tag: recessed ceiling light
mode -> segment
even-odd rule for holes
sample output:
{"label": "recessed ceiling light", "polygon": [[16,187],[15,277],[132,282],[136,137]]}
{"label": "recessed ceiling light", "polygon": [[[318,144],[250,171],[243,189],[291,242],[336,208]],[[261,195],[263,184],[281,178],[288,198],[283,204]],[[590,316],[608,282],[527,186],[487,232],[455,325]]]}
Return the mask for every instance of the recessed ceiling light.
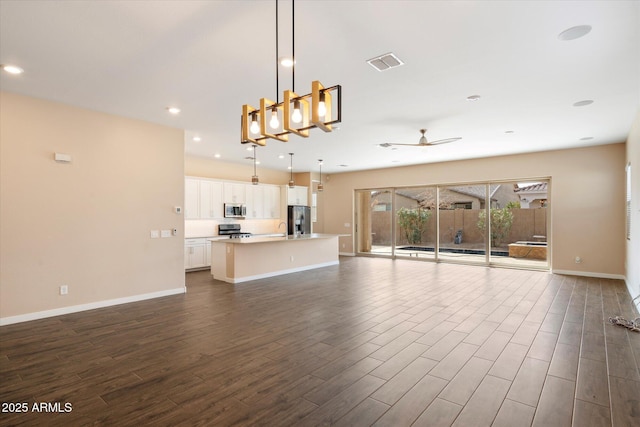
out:
{"label": "recessed ceiling light", "polygon": [[283,159],[285,157],[284,154],[279,154],[278,157],[279,159]]}
{"label": "recessed ceiling light", "polygon": [[193,136],[193,141],[196,142],[201,142],[201,137],[197,136],[195,136],[194,138]]}
{"label": "recessed ceiling light", "polygon": [[215,158],[219,158],[222,156],[218,153],[217,153],[215,154],[214,155]]}
{"label": "recessed ceiling light", "polygon": [[567,29],[563,31],[558,35],[558,39],[564,41],[568,41],[577,39],[586,35],[591,31],[592,27],[589,25],[578,25],[580,26],[575,26]]}
{"label": "recessed ceiling light", "polygon": [[482,97],[479,95],[472,95],[465,98],[469,101],[476,101],[480,99]]}
{"label": "recessed ceiling light", "polygon": [[575,107],[580,107],[589,105],[593,103],[595,101],[591,100],[583,100],[581,101],[576,102],[572,105]]}
{"label": "recessed ceiling light", "polygon": [[246,149],[246,151],[253,151],[253,146],[248,146]]}
{"label": "recessed ceiling light", "polygon": [[258,160],[257,159],[255,163],[257,164],[260,164],[260,161]]}
{"label": "recessed ceiling light", "polygon": [[5,72],[16,75],[22,74],[24,71],[23,69],[15,65],[7,64],[3,64],[1,67]]}
{"label": "recessed ceiling light", "polygon": [[594,139],[593,137],[584,137],[579,139],[582,141],[586,141]]}
{"label": "recessed ceiling light", "polygon": [[292,67],[295,63],[295,61],[290,57],[280,57],[279,60],[279,62],[282,66],[287,67]]}
{"label": "recessed ceiling light", "polygon": [[181,110],[179,108],[175,107],[167,107],[167,111],[172,114],[175,115],[179,114]]}
{"label": "recessed ceiling light", "polygon": [[290,170],[293,168],[290,166],[288,166],[287,169]]}

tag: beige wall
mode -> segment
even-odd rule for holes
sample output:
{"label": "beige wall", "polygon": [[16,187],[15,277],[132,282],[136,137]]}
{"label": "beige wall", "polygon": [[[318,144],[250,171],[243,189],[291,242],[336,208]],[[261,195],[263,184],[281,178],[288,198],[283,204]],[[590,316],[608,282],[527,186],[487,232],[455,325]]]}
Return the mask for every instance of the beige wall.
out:
{"label": "beige wall", "polygon": [[[626,153],[627,162],[631,163],[632,167],[631,222],[631,240],[626,241],[627,254],[626,259],[626,281],[632,298],[637,298],[640,294],[640,111],[636,117],[626,145],[627,150]],[[636,300],[636,304],[640,309],[640,300]]]}
{"label": "beige wall", "polygon": [[[550,206],[552,265],[553,270],[572,271],[585,274],[591,273],[621,277],[624,273],[625,247],[624,236],[624,181],[625,143],[604,146],[431,164],[347,173],[333,174],[325,184],[324,203],[325,233],[353,233],[354,212],[353,190],[379,187],[459,183],[484,181],[515,180],[546,177],[551,177]],[[353,252],[353,238],[342,237],[340,243],[340,252]],[[580,256],[583,261],[580,265],[574,262],[575,256]]]}
{"label": "beige wall", "polygon": [[[249,162],[245,164],[226,162],[222,160],[185,155],[185,175],[245,182],[250,182],[253,174],[253,164]],[[289,180],[289,171],[278,171],[258,167],[257,172],[261,183],[269,184],[282,185],[287,184]]]}
{"label": "beige wall", "polygon": [[[86,110],[38,99],[2,92],[0,96],[0,318],[5,323],[85,308],[111,300],[134,299],[184,291],[183,245],[183,216],[174,213],[173,206],[182,206],[184,198],[184,136],[181,130]],[[150,239],[150,230],[178,228],[178,237]],[[53,158],[55,151],[72,155],[71,164],[56,163]],[[69,286],[69,295],[59,296],[59,285]]]}

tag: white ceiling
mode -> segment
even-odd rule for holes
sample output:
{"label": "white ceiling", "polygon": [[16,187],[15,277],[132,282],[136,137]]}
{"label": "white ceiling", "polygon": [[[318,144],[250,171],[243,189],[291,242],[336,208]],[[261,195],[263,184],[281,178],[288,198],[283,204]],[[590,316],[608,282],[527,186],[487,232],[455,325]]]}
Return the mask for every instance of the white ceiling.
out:
{"label": "white ceiling", "polygon": [[[326,134],[315,128],[308,139],[292,136],[287,144],[272,140],[257,152],[262,167],[287,170],[289,152],[294,152],[294,171],[317,170],[317,159],[324,159],[323,172],[337,172],[624,142],[640,103],[640,1],[334,1],[295,1],[296,93],[311,93],[311,80],[319,80],[326,86],[343,85],[343,119],[339,130]],[[26,70],[20,77],[1,73],[0,89],[185,129],[185,152],[211,158],[219,152],[221,161],[251,163],[243,158],[251,155],[240,142],[240,116],[243,103],[258,106],[260,97],[275,98],[275,1],[0,1],[0,64],[15,63]],[[280,56],[291,53],[291,1],[280,0]],[[424,126],[430,140],[462,136],[458,142],[425,148],[417,147],[377,148],[377,144],[388,142],[416,143]],[[406,65],[382,73],[373,69],[365,60],[393,51]],[[571,41],[560,41],[557,34],[575,25],[590,25],[594,29],[584,37]],[[291,87],[291,69],[280,68],[280,92]],[[179,116],[170,116],[165,109],[172,104],[183,109]],[[592,105],[574,108],[575,101],[594,100]],[[467,96],[480,94],[481,100],[469,103]],[[196,134],[203,139],[198,143],[191,140]]]}

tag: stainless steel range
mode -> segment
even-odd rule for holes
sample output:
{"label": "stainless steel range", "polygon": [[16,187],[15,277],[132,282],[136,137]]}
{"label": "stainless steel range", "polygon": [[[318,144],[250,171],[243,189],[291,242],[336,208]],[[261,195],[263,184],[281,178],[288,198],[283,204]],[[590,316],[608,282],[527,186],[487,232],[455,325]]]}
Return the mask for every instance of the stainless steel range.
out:
{"label": "stainless steel range", "polygon": [[250,233],[241,231],[241,224],[218,224],[218,235],[223,236],[227,235],[231,238],[241,238],[250,237],[253,235]]}

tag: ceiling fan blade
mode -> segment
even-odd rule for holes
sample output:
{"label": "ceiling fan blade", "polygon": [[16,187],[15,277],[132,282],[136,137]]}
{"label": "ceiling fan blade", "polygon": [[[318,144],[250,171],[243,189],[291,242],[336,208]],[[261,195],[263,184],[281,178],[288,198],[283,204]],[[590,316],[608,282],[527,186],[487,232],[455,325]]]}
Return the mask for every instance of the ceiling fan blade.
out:
{"label": "ceiling fan blade", "polygon": [[397,146],[421,146],[423,147],[427,145],[423,144],[411,144],[393,143],[388,143],[388,145]]}
{"label": "ceiling fan blade", "polygon": [[450,138],[438,140],[436,141],[430,142],[429,141],[427,145],[438,145],[453,142],[462,139],[461,137],[453,137],[455,138]]}

